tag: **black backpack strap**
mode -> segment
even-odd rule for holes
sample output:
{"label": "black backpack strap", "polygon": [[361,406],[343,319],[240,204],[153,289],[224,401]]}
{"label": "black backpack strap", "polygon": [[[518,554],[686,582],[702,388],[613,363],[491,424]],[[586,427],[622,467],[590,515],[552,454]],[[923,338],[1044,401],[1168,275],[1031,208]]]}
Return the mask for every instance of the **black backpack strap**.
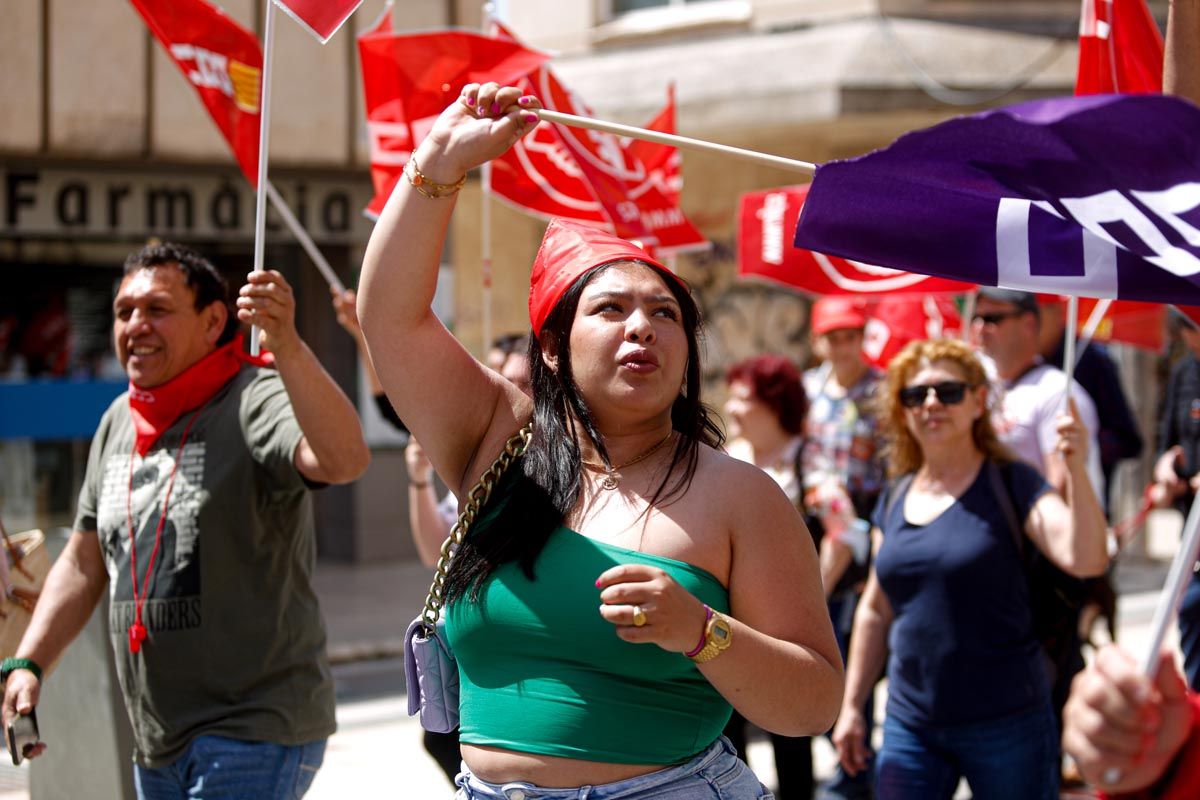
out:
{"label": "black backpack strap", "polygon": [[987,459],[984,468],[987,472],[990,488],[999,508],[1009,527],[1016,546],[1018,555],[1023,563],[1027,560],[1027,548],[1024,528],[1018,516],[1007,481],[1002,473],[1002,467],[991,459]]}

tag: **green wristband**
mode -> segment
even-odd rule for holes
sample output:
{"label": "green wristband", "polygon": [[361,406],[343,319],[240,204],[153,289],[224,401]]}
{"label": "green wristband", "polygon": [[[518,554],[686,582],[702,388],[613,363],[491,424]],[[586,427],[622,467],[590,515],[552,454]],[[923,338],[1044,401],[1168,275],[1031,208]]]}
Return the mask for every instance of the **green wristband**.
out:
{"label": "green wristband", "polygon": [[0,662],[0,684],[4,683],[12,672],[19,669],[24,669],[30,671],[40,682],[42,678],[42,671],[38,664],[30,659],[9,657]]}

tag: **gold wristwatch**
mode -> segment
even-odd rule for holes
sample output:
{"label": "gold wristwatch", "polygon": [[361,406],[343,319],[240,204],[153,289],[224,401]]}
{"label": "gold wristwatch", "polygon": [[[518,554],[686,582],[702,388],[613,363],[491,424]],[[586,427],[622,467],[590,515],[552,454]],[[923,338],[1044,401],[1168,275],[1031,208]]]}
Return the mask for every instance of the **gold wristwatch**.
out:
{"label": "gold wristwatch", "polygon": [[689,656],[694,663],[704,663],[712,660],[729,647],[732,641],[732,630],[727,618],[713,609],[707,622],[704,635],[705,644],[696,654]]}

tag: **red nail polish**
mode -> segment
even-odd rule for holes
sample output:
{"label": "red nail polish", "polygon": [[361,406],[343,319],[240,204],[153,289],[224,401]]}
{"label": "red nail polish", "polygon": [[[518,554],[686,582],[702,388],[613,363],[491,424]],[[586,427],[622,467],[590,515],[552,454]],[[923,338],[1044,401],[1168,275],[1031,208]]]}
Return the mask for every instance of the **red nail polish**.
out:
{"label": "red nail polish", "polygon": [[500,106],[498,102],[494,102],[491,107],[491,113],[495,114],[500,111]]}
{"label": "red nail polish", "polygon": [[476,102],[474,97],[468,97],[466,101],[467,105],[470,106],[474,106]]}
{"label": "red nail polish", "polygon": [[527,123],[534,123],[539,121],[538,115],[533,113],[526,113],[524,116],[524,121]]}
{"label": "red nail polish", "polygon": [[518,103],[523,106],[528,105],[530,101],[530,97],[524,96],[518,99]]}
{"label": "red nail polish", "polygon": [[598,589],[601,585],[601,581],[598,578],[595,582],[595,585]]}

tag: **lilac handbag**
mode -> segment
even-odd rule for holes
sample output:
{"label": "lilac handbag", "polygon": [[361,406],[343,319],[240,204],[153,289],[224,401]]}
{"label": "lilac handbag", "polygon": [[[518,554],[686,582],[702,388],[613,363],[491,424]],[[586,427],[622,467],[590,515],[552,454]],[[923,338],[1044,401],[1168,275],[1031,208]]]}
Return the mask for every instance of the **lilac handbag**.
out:
{"label": "lilac handbag", "polygon": [[503,451],[469,492],[466,504],[441,549],[441,553],[423,611],[408,627],[404,640],[404,656],[409,716],[420,714],[421,727],[430,732],[449,733],[459,726],[459,676],[457,663],[445,634],[441,613],[444,601],[444,584],[453,555],[500,478],[514,460],[524,452],[532,436],[532,424],[528,424],[507,441]]}

